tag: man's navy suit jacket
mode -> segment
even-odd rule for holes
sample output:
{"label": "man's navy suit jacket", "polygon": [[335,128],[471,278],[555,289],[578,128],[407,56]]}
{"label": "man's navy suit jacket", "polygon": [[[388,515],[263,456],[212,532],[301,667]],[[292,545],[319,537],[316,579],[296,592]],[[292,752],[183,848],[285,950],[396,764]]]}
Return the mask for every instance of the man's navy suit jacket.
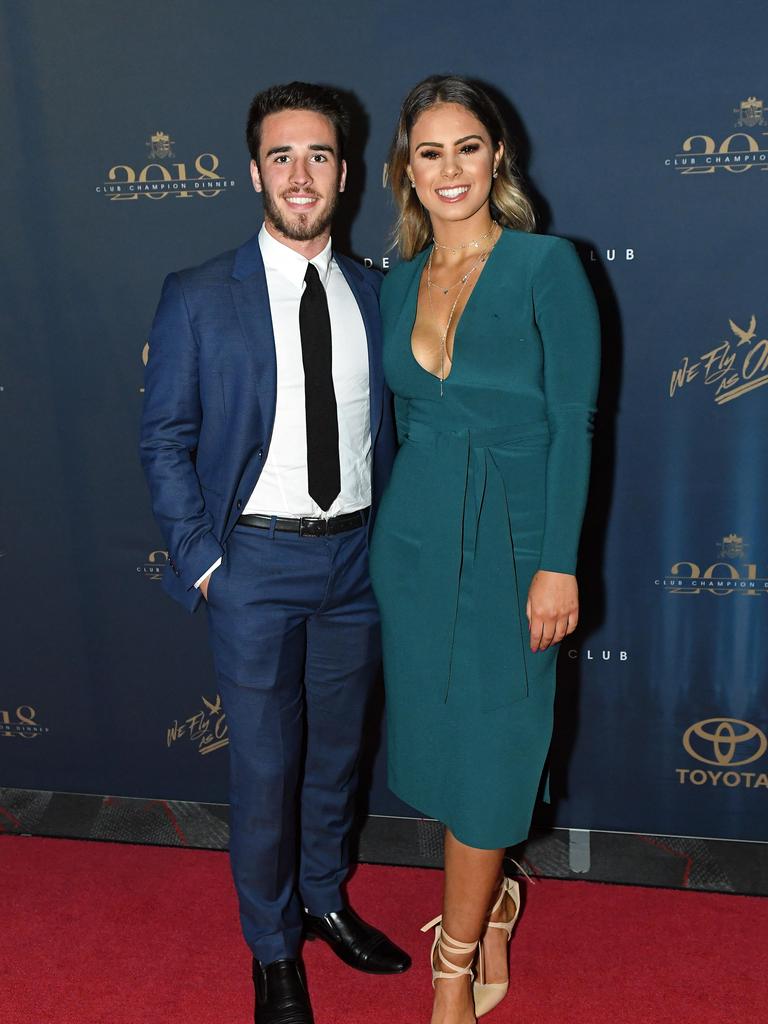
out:
{"label": "man's navy suit jacket", "polygon": [[[171,595],[193,612],[202,598],[194,584],[223,553],[224,543],[247,502],[267,459],[274,424],[277,381],[275,346],[265,272],[257,235],[238,249],[216,257],[200,266],[167,276],[150,335],[140,445],[141,459],[149,484],[153,509],[169,552],[170,573],[165,574],[164,585]],[[372,520],[391,468],[396,446],[390,395],[383,378],[381,354],[382,339],[378,300],[380,276],[342,255],[333,254],[356,299],[364,321],[369,353],[372,459]]]}

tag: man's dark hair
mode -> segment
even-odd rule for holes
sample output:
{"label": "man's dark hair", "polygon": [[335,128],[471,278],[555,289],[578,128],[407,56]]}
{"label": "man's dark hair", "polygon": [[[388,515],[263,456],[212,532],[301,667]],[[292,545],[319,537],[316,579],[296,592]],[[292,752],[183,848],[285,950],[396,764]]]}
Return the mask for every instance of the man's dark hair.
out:
{"label": "man's dark hair", "polygon": [[350,128],[350,114],[338,92],[330,87],[296,81],[288,84],[273,86],[257,94],[250,105],[246,129],[246,138],[250,155],[258,165],[262,122],[266,116],[288,110],[309,110],[325,116],[334,127],[337,139],[338,159],[343,159],[347,138]]}

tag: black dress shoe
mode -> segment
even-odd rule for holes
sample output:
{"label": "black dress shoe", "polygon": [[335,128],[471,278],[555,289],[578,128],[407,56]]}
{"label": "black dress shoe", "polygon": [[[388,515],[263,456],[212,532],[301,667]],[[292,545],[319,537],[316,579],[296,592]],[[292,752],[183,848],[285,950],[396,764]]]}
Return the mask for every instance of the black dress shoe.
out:
{"label": "black dress shoe", "polygon": [[256,997],[255,1019],[256,1024],[314,1024],[308,995],[297,960],[283,959],[264,965],[254,958],[253,963],[253,975]]}
{"label": "black dress shoe", "polygon": [[348,907],[329,913],[320,918],[304,912],[306,939],[319,938],[325,940],[339,958],[351,967],[367,973],[378,974],[391,974],[405,972],[411,965],[411,959],[408,954],[395,945],[381,932],[365,922]]}

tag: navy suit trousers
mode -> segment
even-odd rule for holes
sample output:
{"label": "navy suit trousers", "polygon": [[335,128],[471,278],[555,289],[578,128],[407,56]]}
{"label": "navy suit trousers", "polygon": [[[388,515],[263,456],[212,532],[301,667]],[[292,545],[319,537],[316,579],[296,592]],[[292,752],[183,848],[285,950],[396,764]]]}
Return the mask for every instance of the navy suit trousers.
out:
{"label": "navy suit trousers", "polygon": [[230,855],[244,936],[255,957],[264,963],[297,956],[302,930],[301,907],[320,916],[343,906],[341,887],[349,869],[348,836],[352,821],[359,755],[367,700],[381,663],[379,617],[368,574],[368,532],[365,526],[326,539],[236,525],[226,544],[223,562],[210,579],[207,605],[212,649],[230,737]]}

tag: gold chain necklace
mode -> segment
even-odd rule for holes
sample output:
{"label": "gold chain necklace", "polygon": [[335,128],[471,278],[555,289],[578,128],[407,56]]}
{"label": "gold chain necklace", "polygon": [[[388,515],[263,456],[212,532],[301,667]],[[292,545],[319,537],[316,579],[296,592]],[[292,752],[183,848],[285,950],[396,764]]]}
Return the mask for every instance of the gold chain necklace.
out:
{"label": "gold chain necklace", "polygon": [[[445,328],[441,330],[440,355],[440,396],[443,397],[444,391],[446,346],[447,338],[457,305],[470,276],[480,265],[486,261],[495,244],[494,238],[489,247],[480,254],[466,274],[455,283],[461,286],[452,304]],[[435,249],[434,244],[430,252],[427,263],[427,291],[430,314],[440,329],[438,318],[434,311],[432,299],[432,291],[433,283],[431,279],[432,261]],[[440,288],[445,295],[455,285],[451,285],[446,289]],[[496,226],[494,221],[491,230]]]}
{"label": "gold chain necklace", "polygon": [[458,251],[472,247],[479,248],[481,242],[490,237],[497,223],[493,220],[489,230],[478,238],[456,246],[451,246],[440,243],[438,243],[433,235],[433,246],[437,249],[444,249],[455,255]]}

